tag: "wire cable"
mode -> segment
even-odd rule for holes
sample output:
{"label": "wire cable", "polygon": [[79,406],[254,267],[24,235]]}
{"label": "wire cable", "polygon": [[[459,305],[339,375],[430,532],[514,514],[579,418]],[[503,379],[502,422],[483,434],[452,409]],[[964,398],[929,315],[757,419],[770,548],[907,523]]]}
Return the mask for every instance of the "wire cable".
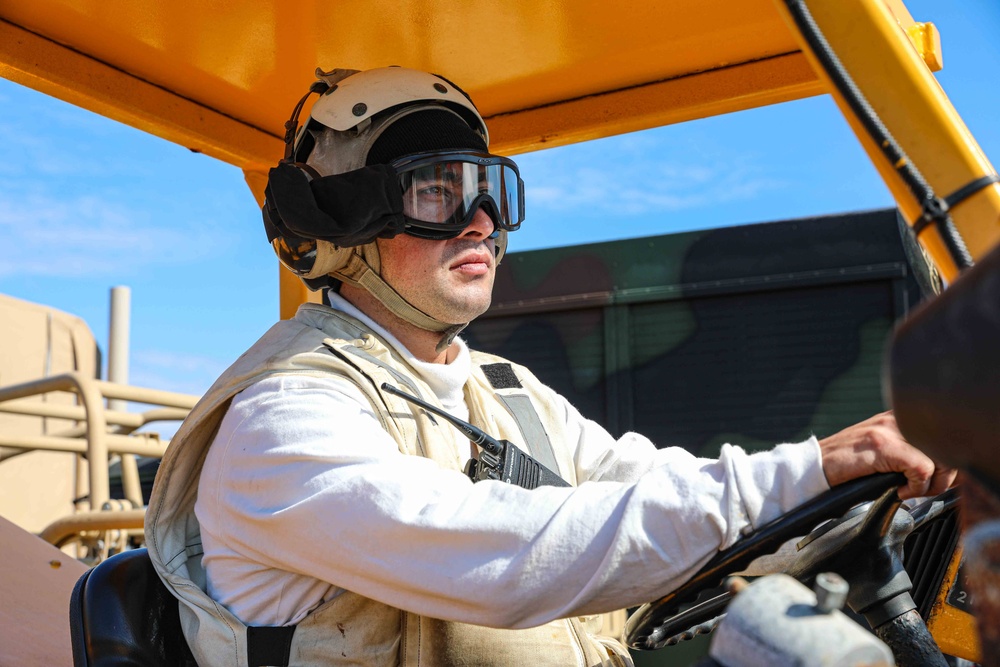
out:
{"label": "wire cable", "polygon": [[[970,268],[973,264],[972,257],[949,215],[950,206],[947,200],[939,197],[917,168],[908,158],[850,76],[832,49],[803,0],[784,0],[796,25],[823,68],[869,135],[896,170],[911,193],[921,207],[922,215],[914,224],[914,233],[918,233],[930,225],[936,226],[946,247],[956,266],[960,271]],[[996,181],[980,183],[985,179],[979,179],[955,192],[955,195],[975,186],[973,192],[965,192],[959,201]]]}

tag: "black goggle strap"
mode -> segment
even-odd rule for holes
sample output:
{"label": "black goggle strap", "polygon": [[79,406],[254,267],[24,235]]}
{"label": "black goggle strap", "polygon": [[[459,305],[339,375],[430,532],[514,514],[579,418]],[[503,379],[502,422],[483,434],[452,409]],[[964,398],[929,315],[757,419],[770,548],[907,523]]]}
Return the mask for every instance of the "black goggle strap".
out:
{"label": "black goggle strap", "polygon": [[[459,236],[464,230],[464,228],[457,230],[447,230],[433,229],[429,224],[416,221],[407,218],[407,223],[405,226],[404,232],[409,235],[418,238],[437,241],[453,239]],[[493,239],[499,238],[500,229],[494,224],[494,231],[486,238]]]}
{"label": "black goggle strap", "polygon": [[298,128],[298,121],[303,107],[308,97],[314,93],[322,95],[331,87],[325,81],[314,81],[308,91],[298,102],[294,108],[289,120],[285,122],[284,127],[285,131],[284,138],[285,147],[284,152],[284,160],[291,161],[294,151],[294,143]]}

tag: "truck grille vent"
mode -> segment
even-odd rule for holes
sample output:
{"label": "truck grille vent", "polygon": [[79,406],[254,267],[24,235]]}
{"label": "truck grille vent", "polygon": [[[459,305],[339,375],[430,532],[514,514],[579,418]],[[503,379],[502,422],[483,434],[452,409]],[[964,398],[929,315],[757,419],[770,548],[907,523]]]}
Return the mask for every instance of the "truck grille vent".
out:
{"label": "truck grille vent", "polygon": [[921,616],[926,620],[941,587],[942,581],[957,544],[959,535],[958,512],[956,507],[931,520],[909,535],[904,544],[904,566],[912,581],[911,595]]}

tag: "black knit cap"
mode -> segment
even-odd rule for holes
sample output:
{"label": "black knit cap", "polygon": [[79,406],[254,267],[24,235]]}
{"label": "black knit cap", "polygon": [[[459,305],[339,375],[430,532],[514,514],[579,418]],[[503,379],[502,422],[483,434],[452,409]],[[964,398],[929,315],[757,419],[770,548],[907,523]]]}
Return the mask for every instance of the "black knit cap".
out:
{"label": "black knit cap", "polygon": [[486,142],[466,122],[452,112],[442,109],[428,109],[411,113],[397,120],[385,129],[372,146],[367,157],[366,165],[387,164],[400,157],[407,155],[442,150],[464,150],[487,151]]}

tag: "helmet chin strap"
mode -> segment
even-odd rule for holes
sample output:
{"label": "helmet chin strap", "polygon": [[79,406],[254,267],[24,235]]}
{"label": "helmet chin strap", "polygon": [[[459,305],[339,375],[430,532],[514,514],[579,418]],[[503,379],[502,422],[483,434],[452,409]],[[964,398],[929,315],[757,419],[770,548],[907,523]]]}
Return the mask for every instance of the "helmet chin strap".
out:
{"label": "helmet chin strap", "polygon": [[[331,273],[337,279],[368,292],[393,314],[408,323],[420,329],[443,334],[434,351],[441,353],[451,345],[457,335],[468,326],[468,322],[458,324],[443,322],[415,307],[407,301],[378,274],[360,253],[354,251],[343,268]],[[371,249],[377,253],[377,248]],[[356,251],[363,250],[356,247]]]}
{"label": "helmet chin strap", "polygon": [[[381,260],[376,242],[350,248],[338,248],[326,242],[319,242],[319,258],[315,268],[319,275],[329,275],[343,282],[368,292],[393,314],[409,324],[421,329],[442,334],[436,348],[436,353],[441,353],[449,347],[459,333],[467,327],[469,323],[451,323],[440,321],[411,304],[381,277]],[[500,263],[506,252],[508,231],[498,230],[495,245],[496,265]]]}

